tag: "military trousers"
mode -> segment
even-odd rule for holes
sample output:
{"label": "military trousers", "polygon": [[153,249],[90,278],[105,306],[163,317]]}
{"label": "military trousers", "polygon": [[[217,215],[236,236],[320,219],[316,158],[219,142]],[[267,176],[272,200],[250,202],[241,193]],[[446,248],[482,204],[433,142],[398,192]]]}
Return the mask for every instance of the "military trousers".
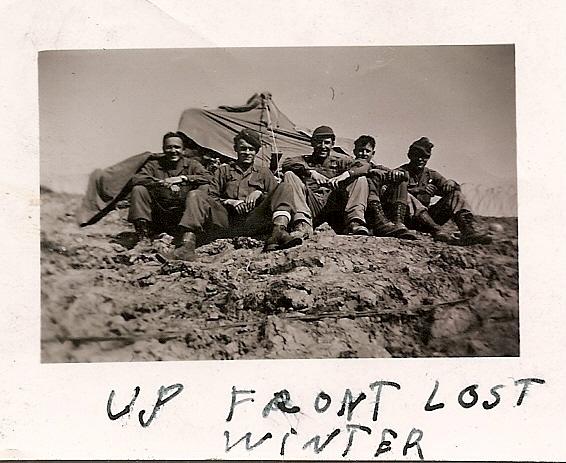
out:
{"label": "military trousers", "polygon": [[292,192],[288,185],[280,184],[274,191],[261,197],[253,210],[246,214],[238,214],[233,208],[224,206],[218,199],[214,198],[202,191],[196,190],[189,192],[187,199],[188,208],[187,219],[182,225],[193,233],[205,235],[207,239],[241,236],[255,236],[269,233],[272,227],[274,217],[281,214],[291,218],[292,210]]}
{"label": "military trousers", "polygon": [[451,192],[443,194],[437,202],[427,207],[422,204],[415,196],[409,194],[408,198],[409,212],[409,217],[412,218],[416,216],[423,210],[428,210],[429,214],[438,225],[443,225],[451,219],[456,214],[460,211],[464,210],[471,211],[469,204],[460,189],[455,189]]}
{"label": "military trousers", "polygon": [[157,232],[161,232],[170,231],[180,224],[183,225],[188,221],[189,213],[188,199],[191,191],[189,187],[185,185],[181,186],[178,191],[174,191],[164,186],[157,186],[148,188],[141,185],[135,185],[131,192],[128,219],[131,223],[138,219],[144,219],[151,222],[153,230]]}
{"label": "military trousers", "polygon": [[366,177],[360,177],[347,181],[346,185],[334,190],[327,188],[322,188],[318,191],[312,191],[294,172],[286,172],[283,183],[291,186],[293,194],[294,222],[302,220],[314,227],[326,222],[337,231],[344,231],[345,227],[353,221],[365,222],[365,213],[369,191],[368,181]]}

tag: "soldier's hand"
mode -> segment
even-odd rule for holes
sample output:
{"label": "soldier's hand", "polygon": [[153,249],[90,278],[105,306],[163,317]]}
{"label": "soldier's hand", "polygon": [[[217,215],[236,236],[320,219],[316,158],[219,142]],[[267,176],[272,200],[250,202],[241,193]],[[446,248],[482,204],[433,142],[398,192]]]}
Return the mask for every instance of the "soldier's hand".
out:
{"label": "soldier's hand", "polygon": [[349,178],[350,176],[349,172],[345,172],[332,178],[328,179],[328,185],[333,189],[337,189],[339,186],[340,182],[341,182]]}
{"label": "soldier's hand", "polygon": [[311,173],[311,177],[317,184],[322,185],[329,183],[329,179],[325,176],[314,170],[311,170],[310,173]]}
{"label": "soldier's hand", "polygon": [[388,178],[389,172],[382,169],[372,168],[370,168],[366,176],[369,177],[376,178],[380,180],[387,180]]}
{"label": "soldier's hand", "polygon": [[163,180],[164,185],[168,186],[181,183],[183,182],[183,178],[180,176],[175,176],[173,177],[169,177]]}
{"label": "soldier's hand", "polygon": [[250,212],[255,206],[262,194],[262,192],[258,190],[255,190],[249,194],[246,198],[245,200],[246,212]]}
{"label": "soldier's hand", "polygon": [[230,199],[224,201],[224,204],[233,208],[237,214],[245,214],[246,212],[246,205],[244,200]]}
{"label": "soldier's hand", "polygon": [[388,173],[389,181],[394,183],[398,183],[403,181],[406,180],[406,172],[402,170],[393,170],[389,172]]}
{"label": "soldier's hand", "polygon": [[244,202],[243,200],[232,199],[228,199],[223,201],[224,205],[227,206],[233,207],[235,209],[236,207]]}
{"label": "soldier's hand", "polygon": [[245,214],[248,212],[246,203],[242,200],[239,200],[237,205],[235,206],[235,210],[237,214],[241,214],[239,215]]}
{"label": "soldier's hand", "polygon": [[443,187],[443,192],[447,193],[451,193],[452,192],[458,187],[457,183],[453,180],[447,180],[447,181]]}
{"label": "soldier's hand", "polygon": [[437,189],[435,185],[430,183],[425,186],[424,189],[424,191],[431,196],[435,196],[437,193]]}

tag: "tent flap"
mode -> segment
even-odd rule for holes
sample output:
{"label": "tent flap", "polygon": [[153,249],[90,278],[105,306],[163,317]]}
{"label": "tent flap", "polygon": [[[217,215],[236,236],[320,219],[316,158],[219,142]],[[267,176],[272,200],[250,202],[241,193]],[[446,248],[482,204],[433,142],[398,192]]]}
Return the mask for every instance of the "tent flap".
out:
{"label": "tent flap", "polygon": [[[232,159],[236,157],[233,146],[233,137],[244,128],[252,129],[258,133],[262,141],[262,147],[256,158],[256,166],[270,167],[273,153],[279,153],[286,156],[303,155],[311,152],[310,137],[305,131],[299,130],[291,120],[276,106],[268,92],[252,95],[244,106],[222,106],[213,110],[193,108],[184,111],[179,122],[179,130],[187,134],[199,145],[210,149]],[[351,152],[352,144],[351,140],[345,139],[338,139],[338,145],[343,145],[338,150],[346,153]]]}

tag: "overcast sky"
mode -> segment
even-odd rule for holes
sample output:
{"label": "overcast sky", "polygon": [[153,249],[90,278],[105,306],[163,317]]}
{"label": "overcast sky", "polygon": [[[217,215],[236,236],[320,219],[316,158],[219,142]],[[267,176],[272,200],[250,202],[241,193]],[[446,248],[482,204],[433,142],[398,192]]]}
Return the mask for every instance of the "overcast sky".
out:
{"label": "overcast sky", "polygon": [[58,190],[84,192],[88,173],[98,167],[106,167],[130,156],[146,150],[159,152],[162,133],[176,129],[183,109],[243,104],[253,93],[269,89],[279,108],[298,126],[313,128],[322,124],[331,125],[339,136],[354,138],[362,134],[371,134],[378,139],[377,151],[382,163],[393,167],[405,162],[408,145],[422,136],[428,136],[435,145],[429,166],[459,181],[492,185],[498,182],[507,184],[516,182],[515,98],[514,47],[508,45],[482,46],[274,48],[115,50],[41,52],[39,59],[41,182]]}

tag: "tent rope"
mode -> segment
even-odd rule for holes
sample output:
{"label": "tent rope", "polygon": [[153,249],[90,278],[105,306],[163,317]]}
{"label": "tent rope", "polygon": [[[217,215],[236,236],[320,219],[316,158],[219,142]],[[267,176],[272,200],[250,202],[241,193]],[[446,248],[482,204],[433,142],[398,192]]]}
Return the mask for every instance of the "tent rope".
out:
{"label": "tent rope", "polygon": [[273,143],[274,152],[272,152],[272,156],[275,155],[276,165],[275,175],[277,178],[281,178],[281,175],[279,163],[279,149],[278,151],[275,135],[273,128],[269,107],[267,101],[266,102],[265,106],[267,116],[268,126],[270,130]]}

